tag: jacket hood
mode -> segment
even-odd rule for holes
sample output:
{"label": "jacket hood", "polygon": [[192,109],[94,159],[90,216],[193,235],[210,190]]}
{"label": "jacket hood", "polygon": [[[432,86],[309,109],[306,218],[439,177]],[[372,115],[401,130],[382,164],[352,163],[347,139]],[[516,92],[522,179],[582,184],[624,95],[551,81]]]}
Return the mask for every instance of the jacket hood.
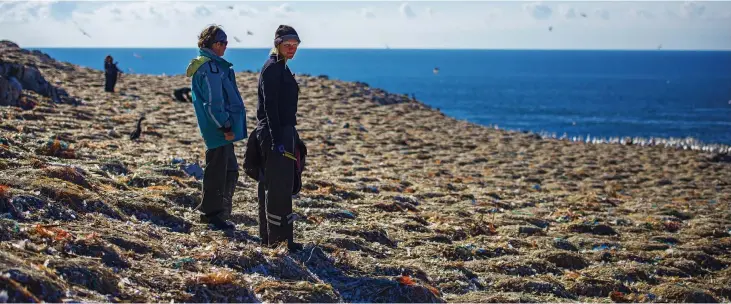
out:
{"label": "jacket hood", "polygon": [[199,51],[199,56],[191,60],[186,70],[186,76],[189,77],[193,76],[198,69],[205,63],[212,60],[223,66],[225,68],[229,68],[234,65],[232,64],[221,57],[216,55],[210,50],[202,47]]}
{"label": "jacket hood", "polygon": [[192,77],[200,67],[201,66],[205,63],[211,60],[208,58],[203,56],[199,56],[195,58],[191,60],[191,61],[187,67],[186,72],[186,76],[188,77]]}

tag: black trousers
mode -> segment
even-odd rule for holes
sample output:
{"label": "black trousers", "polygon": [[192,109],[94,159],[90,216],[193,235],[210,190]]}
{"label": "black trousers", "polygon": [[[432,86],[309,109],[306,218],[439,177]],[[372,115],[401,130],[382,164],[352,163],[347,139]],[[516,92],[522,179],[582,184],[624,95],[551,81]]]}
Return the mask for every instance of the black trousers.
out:
{"label": "black trousers", "polygon": [[[260,146],[262,153],[262,159],[264,163],[264,175],[260,174],[258,189],[260,234],[263,244],[272,246],[283,241],[293,242],[294,215],[292,211],[292,190],[294,181],[295,161],[284,156],[278,151],[271,149],[271,139],[266,128],[258,132]],[[294,126],[282,126],[281,143],[289,153],[294,153],[296,133]]]}
{"label": "black trousers", "polygon": [[114,92],[114,88],[116,84],[117,80],[117,75],[105,75],[105,91],[108,92]]}
{"label": "black trousers", "polygon": [[232,208],[232,200],[239,174],[237,160],[234,151],[234,144],[233,143],[212,149],[206,150],[206,165],[204,170],[203,185],[203,197],[201,202],[197,209],[203,213],[207,219],[215,217],[225,220],[230,217]]}

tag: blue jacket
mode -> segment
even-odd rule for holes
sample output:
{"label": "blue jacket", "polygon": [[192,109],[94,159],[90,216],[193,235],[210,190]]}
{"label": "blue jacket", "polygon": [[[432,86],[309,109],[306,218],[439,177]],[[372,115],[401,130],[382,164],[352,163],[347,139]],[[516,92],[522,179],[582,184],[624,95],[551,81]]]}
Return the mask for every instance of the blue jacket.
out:
{"label": "blue jacket", "polygon": [[[193,104],[200,132],[204,140],[207,149],[212,149],[247,138],[246,121],[246,115],[243,100],[237,87],[233,68],[231,63],[214,54],[208,49],[199,49],[199,56],[193,59],[187,67],[186,76],[192,77],[191,87]],[[225,140],[224,133],[229,130],[233,131],[235,136],[233,141]]]}

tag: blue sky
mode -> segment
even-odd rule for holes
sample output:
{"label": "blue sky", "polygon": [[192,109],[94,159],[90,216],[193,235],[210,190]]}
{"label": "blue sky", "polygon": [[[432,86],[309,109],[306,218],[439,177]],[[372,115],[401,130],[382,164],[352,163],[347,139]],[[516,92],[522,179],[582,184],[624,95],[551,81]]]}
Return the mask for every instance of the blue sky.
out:
{"label": "blue sky", "polygon": [[196,36],[205,25],[215,23],[223,25],[229,34],[230,48],[270,47],[274,30],[278,24],[290,24],[298,30],[303,41],[302,47],[315,48],[421,48],[528,49],[655,49],[660,45],[665,49],[718,49],[731,50],[731,2],[635,1],[614,2],[598,1],[501,1],[480,2],[394,1],[312,1],[268,2],[158,1],[0,1],[0,39],[9,39],[25,47],[195,47]]}

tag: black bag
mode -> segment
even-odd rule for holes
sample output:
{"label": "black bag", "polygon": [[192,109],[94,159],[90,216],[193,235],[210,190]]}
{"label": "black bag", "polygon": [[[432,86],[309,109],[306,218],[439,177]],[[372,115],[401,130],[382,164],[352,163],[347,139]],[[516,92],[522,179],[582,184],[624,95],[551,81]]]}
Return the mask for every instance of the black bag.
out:
{"label": "black bag", "polygon": [[[244,161],[243,168],[246,175],[258,182],[260,173],[263,173],[264,164],[256,132],[247,138],[247,147],[244,156]],[[297,135],[294,154],[296,158],[294,174],[293,190],[291,194],[295,195],[299,193],[302,187],[302,172],[304,171],[306,162],[307,150],[305,143]]]}
{"label": "black bag", "polygon": [[245,174],[256,181],[260,180],[259,179],[259,174],[260,170],[263,166],[261,154],[259,150],[259,146],[256,134],[252,134],[247,140],[246,151],[244,157],[243,169]]}

